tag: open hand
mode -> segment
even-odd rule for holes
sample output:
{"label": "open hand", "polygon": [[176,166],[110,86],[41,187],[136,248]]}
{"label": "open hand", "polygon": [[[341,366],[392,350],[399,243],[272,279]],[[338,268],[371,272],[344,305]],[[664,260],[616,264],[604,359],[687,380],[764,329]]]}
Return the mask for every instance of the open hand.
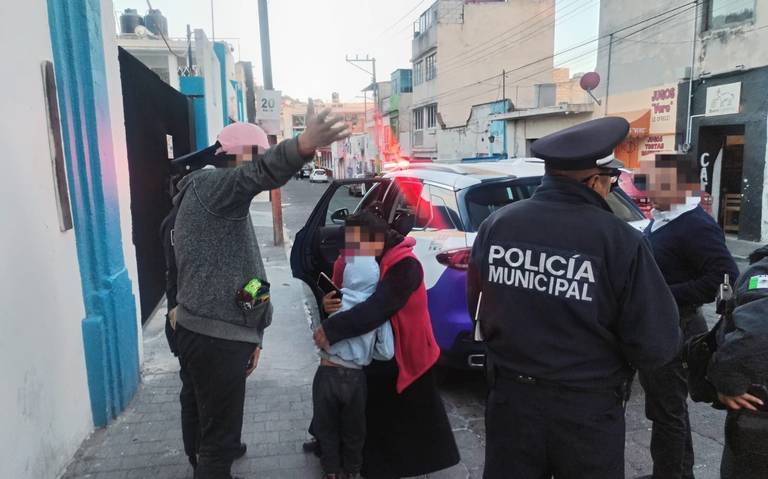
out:
{"label": "open hand", "polygon": [[718,393],[718,397],[721,403],[723,403],[728,409],[733,410],[747,409],[753,411],[757,411],[757,406],[763,406],[763,401],[752,395],[747,393],[737,396],[728,396]]}
{"label": "open hand", "polygon": [[246,371],[246,377],[250,376],[250,375],[257,367],[262,347],[257,346],[254,350],[249,359]]}
{"label": "open hand", "polygon": [[338,297],[336,292],[332,291],[323,297],[323,308],[326,314],[330,315],[340,310],[341,309],[342,301]]}
{"label": "open hand", "polygon": [[342,117],[330,114],[331,110],[328,107],[315,116],[314,113],[314,107],[310,99],[307,113],[306,128],[298,138],[299,152],[302,157],[307,158],[313,156],[318,148],[329,145],[334,142],[347,138],[350,134]]}

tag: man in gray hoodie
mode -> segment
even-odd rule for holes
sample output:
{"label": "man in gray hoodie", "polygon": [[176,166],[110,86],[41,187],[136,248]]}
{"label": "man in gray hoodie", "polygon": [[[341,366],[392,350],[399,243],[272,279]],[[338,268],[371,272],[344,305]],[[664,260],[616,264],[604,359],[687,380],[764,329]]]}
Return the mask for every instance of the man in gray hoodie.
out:
{"label": "man in gray hoodie", "polygon": [[221,167],[193,172],[181,181],[175,202],[179,202],[173,236],[178,275],[176,319],[176,339],[181,363],[191,379],[200,415],[200,438],[195,479],[231,479],[230,466],[240,450],[246,378],[257,366],[264,330],[271,323],[272,307],[270,301],[245,300],[252,284],[266,284],[266,276],[249,212],[251,200],[260,192],[282,186],[308,161],[314,157],[316,149],[347,137],[346,127],[326,110],[308,121],[307,128],[298,138],[287,140],[264,152],[257,147],[266,140],[263,131],[255,125],[238,123],[226,126],[213,146],[174,163],[196,162],[213,163]]}

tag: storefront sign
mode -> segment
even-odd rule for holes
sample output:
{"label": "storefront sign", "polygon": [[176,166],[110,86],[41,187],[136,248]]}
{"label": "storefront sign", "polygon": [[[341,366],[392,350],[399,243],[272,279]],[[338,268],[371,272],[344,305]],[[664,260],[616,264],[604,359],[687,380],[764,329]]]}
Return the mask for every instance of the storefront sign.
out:
{"label": "storefront sign", "polygon": [[647,137],[646,137],[640,145],[640,156],[643,157],[654,156],[661,153],[667,153],[675,150],[675,135],[652,135]]}
{"label": "storefront sign", "polygon": [[677,86],[668,86],[652,90],[650,101],[651,108],[650,134],[657,134],[674,133],[676,129],[677,101]]}
{"label": "storefront sign", "polygon": [[740,105],[741,82],[710,87],[707,89],[706,102],[706,116],[715,116],[739,113]]}

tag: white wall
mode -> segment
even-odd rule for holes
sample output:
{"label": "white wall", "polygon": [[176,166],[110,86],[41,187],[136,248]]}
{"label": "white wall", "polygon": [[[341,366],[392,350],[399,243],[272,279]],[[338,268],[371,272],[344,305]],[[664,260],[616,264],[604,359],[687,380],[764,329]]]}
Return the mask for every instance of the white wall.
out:
{"label": "white wall", "polygon": [[530,156],[527,147],[529,142],[540,138],[547,135],[592,119],[590,113],[580,114],[562,116],[547,116],[536,118],[513,120],[507,120],[506,129],[508,156],[512,157],[525,157]]}
{"label": "white wall", "polygon": [[200,75],[203,76],[205,84],[205,97],[208,135],[209,144],[214,144],[219,133],[224,128],[223,119],[223,115],[221,73],[218,59],[215,54],[212,43],[208,40],[203,30],[197,29],[195,32],[195,57],[197,64],[200,69]]}
{"label": "white wall", "polygon": [[[113,15],[112,0],[102,0],[102,25],[110,114],[115,169],[118,189],[118,198],[120,210],[120,225],[125,266],[132,284],[133,293],[135,300],[139,358],[140,364],[143,360],[143,345],[140,302],[140,296],[138,284],[138,272],[135,246],[133,242],[129,170],[127,153],[121,79],[119,67],[116,28]],[[168,53],[169,68],[173,67],[170,73],[175,82],[174,87],[178,89],[179,80],[175,70],[176,58]]]}
{"label": "white wall", "polygon": [[[46,2],[0,2],[0,18],[14,18],[0,30],[0,55],[6,64],[14,67],[0,76],[0,102],[4,106],[0,119],[0,142],[3,146],[3,185],[0,189],[0,259],[0,302],[2,306],[0,344],[0,375],[3,385],[0,389],[0,410],[3,416],[0,431],[0,478],[52,478],[58,475],[92,428],[92,423],[86,379],[81,322],[85,315],[73,230],[60,233],[53,181],[40,62],[52,59]],[[23,37],[24,47],[19,49],[19,42]]]}

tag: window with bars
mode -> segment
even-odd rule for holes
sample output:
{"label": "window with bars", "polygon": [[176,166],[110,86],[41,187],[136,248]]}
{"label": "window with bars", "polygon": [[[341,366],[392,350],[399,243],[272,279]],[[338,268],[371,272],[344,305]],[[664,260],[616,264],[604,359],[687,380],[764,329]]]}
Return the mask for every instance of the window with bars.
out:
{"label": "window with bars", "polygon": [[426,65],[426,82],[436,78],[437,74],[436,53],[433,53],[427,57],[425,61]]}
{"label": "window with bars", "polygon": [[424,125],[424,121],[423,108],[418,108],[413,110],[413,116],[414,130],[423,130]]}
{"label": "window with bars", "polygon": [[423,77],[424,61],[421,60],[415,63],[414,62],[413,79],[414,85],[418,85],[423,83]]}
{"label": "window with bars", "polygon": [[427,124],[427,128],[435,128],[436,126],[437,108],[437,104],[433,104],[426,107]]}

